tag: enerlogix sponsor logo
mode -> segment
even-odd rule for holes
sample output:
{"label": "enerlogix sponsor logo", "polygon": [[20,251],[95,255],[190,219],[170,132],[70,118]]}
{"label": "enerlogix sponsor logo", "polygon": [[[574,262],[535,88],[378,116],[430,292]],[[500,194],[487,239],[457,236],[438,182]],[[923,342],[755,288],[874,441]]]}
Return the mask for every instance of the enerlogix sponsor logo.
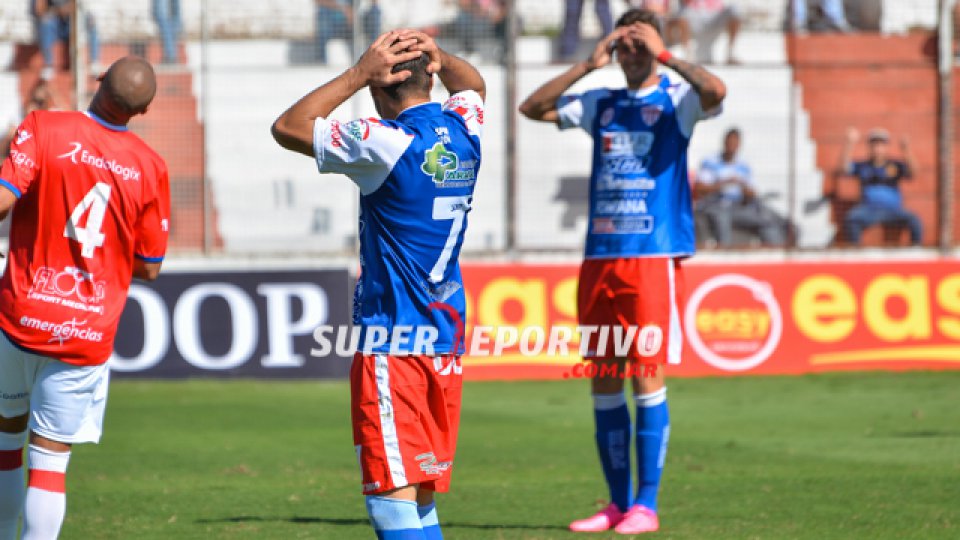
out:
{"label": "enerlogix sponsor logo", "polygon": [[98,343],[103,340],[103,333],[86,327],[87,320],[79,321],[75,318],[65,321],[59,323],[55,323],[27,316],[23,316],[19,321],[20,325],[27,328],[49,333],[51,336],[48,342],[58,342],[62,345],[65,342],[75,338],[86,341]]}
{"label": "enerlogix sponsor logo", "polygon": [[121,165],[116,160],[97,155],[83,148],[81,142],[71,142],[72,149],[58,156],[58,159],[68,159],[75,164],[82,164],[103,170],[109,171],[126,181],[138,181],[142,178],[140,170],[133,167]]}

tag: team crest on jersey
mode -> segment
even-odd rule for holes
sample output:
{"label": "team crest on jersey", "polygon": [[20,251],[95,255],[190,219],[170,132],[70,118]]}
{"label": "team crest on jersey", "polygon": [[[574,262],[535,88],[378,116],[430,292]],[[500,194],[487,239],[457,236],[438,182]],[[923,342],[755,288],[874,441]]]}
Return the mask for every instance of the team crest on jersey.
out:
{"label": "team crest on jersey", "polygon": [[660,119],[663,109],[663,107],[659,105],[649,105],[641,108],[641,117],[643,121],[648,127],[652,127]]}
{"label": "team crest on jersey", "polygon": [[342,125],[346,135],[357,142],[361,142],[369,138],[371,126],[369,120],[363,119],[358,119]]}
{"label": "team crest on jersey", "polygon": [[608,125],[612,122],[614,118],[615,112],[614,108],[610,107],[603,111],[600,117],[599,122],[601,127],[604,127]]}
{"label": "team crest on jersey", "polygon": [[425,152],[423,161],[420,168],[423,173],[431,177],[437,187],[466,187],[472,185],[475,180],[476,172],[475,173],[476,164],[475,160],[461,161],[456,153],[447,149],[442,142],[437,141],[433,147]]}
{"label": "team crest on jersey", "polygon": [[16,144],[19,145],[31,138],[31,133],[25,129],[21,129],[17,131]]}

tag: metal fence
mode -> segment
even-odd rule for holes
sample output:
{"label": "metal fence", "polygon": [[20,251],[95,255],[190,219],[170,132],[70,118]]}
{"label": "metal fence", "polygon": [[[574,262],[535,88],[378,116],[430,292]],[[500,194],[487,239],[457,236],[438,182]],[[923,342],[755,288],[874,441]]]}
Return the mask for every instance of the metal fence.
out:
{"label": "metal fence", "polygon": [[[921,217],[925,247],[954,243],[950,151],[954,142],[941,111],[951,108],[949,88],[940,85],[935,27],[953,2],[932,0],[847,0],[846,21],[852,27],[838,27],[822,0],[803,1],[804,10],[786,0],[728,0],[738,24],[699,21],[688,12],[678,13],[679,1],[449,0],[288,0],[280,3],[249,0],[77,0],[77,14],[66,17],[73,39],[64,41],[58,27],[32,12],[33,0],[6,0],[0,4],[0,54],[9,58],[8,69],[0,74],[0,124],[13,125],[34,94],[54,94],[52,107],[84,107],[96,85],[92,76],[124,54],[142,54],[157,66],[160,90],[150,113],[132,122],[132,128],[165,157],[171,170],[173,205],[173,250],[180,252],[277,255],[311,253],[345,253],[355,249],[356,191],[345,178],[320,177],[309,159],[282,151],[269,136],[270,122],[294,100],[344,70],[379,31],[396,27],[418,27],[436,36],[442,46],[478,64],[488,83],[488,112],[482,169],[465,249],[475,254],[532,251],[579,251],[586,226],[590,142],[585,134],[568,133],[518,117],[515,105],[539,85],[568,67],[571,59],[584,58],[607,26],[605,4],[614,18],[633,4],[666,9],[665,27],[676,54],[695,56],[726,81],[729,91],[722,116],[698,125],[689,150],[691,177],[702,177],[701,162],[720,153],[725,133],[736,126],[743,136],[739,157],[750,166],[759,202],[788,231],[786,249],[820,249],[851,244],[842,226],[861,196],[857,182],[835,170],[849,127],[864,133],[879,126],[891,133],[893,157],[899,157],[898,139],[906,134],[916,157],[914,180],[903,185],[904,206]],[[868,229],[864,245],[896,247],[910,243],[903,226]],[[376,114],[370,98],[359,94],[334,114],[343,119]],[[699,211],[697,221],[701,242],[708,249],[723,249],[709,215]],[[734,227],[731,248],[762,246],[757,230],[741,222]],[[583,80],[576,88],[623,84],[619,70],[610,67]],[[863,159],[867,145],[858,140],[852,154]],[[584,4],[576,26],[577,4]],[[684,43],[685,28],[694,36]]]}

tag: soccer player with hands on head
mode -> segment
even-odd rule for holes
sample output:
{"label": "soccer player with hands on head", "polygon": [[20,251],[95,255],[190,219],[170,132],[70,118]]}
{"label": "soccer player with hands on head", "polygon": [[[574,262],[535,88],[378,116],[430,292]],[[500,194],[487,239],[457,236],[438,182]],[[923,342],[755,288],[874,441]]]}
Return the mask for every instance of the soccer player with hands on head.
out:
{"label": "soccer player with hands on head", "polygon": [[[464,292],[458,260],[481,160],[480,137],[483,128],[485,84],[478,71],[465,61],[440,49],[429,36],[414,30],[396,30],[380,35],[354,66],[296,102],[276,120],[271,129],[275,139],[282,147],[314,158],[321,173],[344,173],[360,189],[360,272],[355,293],[354,323],[360,327],[360,348],[355,355],[350,374],[353,433],[367,509],[378,538],[382,540],[436,540],[442,538],[433,495],[449,488],[459,421],[461,387],[462,321],[466,321]],[[380,117],[341,122],[328,117],[334,110],[364,88],[368,88]],[[379,330],[392,337],[399,326],[433,330],[436,339],[423,351],[414,343],[378,343],[368,338]],[[451,95],[442,105],[429,99],[435,73]]]}
{"label": "soccer player with hands on head", "polygon": [[[695,251],[693,218],[686,151],[696,122],[718,114],[726,93],[725,83],[702,67],[673,57],[665,48],[655,13],[633,8],[620,17],[614,30],[600,41],[589,59],[579,62],[540,87],[521,104],[519,112],[534,120],[554,123],[561,129],[580,127],[593,138],[593,163],[590,184],[590,211],[584,261],[580,270],[578,290],[578,318],[581,326],[609,327],[635,328],[635,342],[627,357],[618,357],[596,332],[589,336],[586,359],[600,365],[599,376],[591,380],[596,427],[596,443],[612,502],[596,515],[570,523],[572,531],[597,532],[613,528],[620,534],[634,534],[658,530],[657,497],[670,432],[663,365],[679,363],[682,346],[681,323],[683,283],[680,261]],[[626,88],[596,88],[571,97],[562,95],[587,74],[612,63],[616,59],[626,79]],[[637,417],[633,430],[623,390],[626,373],[631,373]],[[637,438],[638,485],[634,494],[629,452],[633,432]],[[658,66],[670,67],[682,80],[676,83],[657,71]],[[625,370],[627,362],[645,364],[644,369]]]}
{"label": "soccer player with hands on head", "polygon": [[[110,373],[106,365],[132,277],[150,281],[157,278],[167,245],[170,212],[169,179],[165,161],[126,127],[132,117],[146,112],[157,90],[153,68],[142,58],[128,57],[116,61],[105,73],[87,112],[37,110],[30,113],[18,128],[8,156],[0,168],[0,220],[14,208],[6,269],[0,284],[0,540],[14,539],[21,511],[23,540],[49,540],[57,538],[66,510],[65,475],[73,444],[100,441]],[[23,449],[29,428],[28,487],[24,492]]]}

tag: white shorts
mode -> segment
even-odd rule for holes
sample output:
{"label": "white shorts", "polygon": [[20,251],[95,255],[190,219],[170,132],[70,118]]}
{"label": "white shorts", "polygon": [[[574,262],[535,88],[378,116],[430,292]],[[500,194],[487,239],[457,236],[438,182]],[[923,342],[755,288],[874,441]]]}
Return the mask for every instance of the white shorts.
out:
{"label": "white shorts", "polygon": [[5,334],[0,333],[0,417],[13,418],[29,413],[29,429],[39,435],[56,442],[71,444],[99,442],[107,398],[109,379],[109,369],[106,364],[95,366],[74,366],[55,359],[29,353],[13,345]]}

